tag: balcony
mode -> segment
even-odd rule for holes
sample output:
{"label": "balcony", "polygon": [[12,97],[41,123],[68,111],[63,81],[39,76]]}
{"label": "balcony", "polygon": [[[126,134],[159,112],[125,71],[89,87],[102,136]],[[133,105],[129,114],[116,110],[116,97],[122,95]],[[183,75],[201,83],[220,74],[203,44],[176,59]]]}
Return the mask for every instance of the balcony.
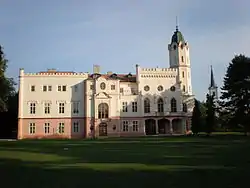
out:
{"label": "balcony", "polygon": [[144,113],[144,116],[149,117],[155,116],[155,117],[170,116],[186,116],[188,115],[189,117],[190,113],[184,112],[180,111],[182,112],[162,112],[152,111],[149,113]]}

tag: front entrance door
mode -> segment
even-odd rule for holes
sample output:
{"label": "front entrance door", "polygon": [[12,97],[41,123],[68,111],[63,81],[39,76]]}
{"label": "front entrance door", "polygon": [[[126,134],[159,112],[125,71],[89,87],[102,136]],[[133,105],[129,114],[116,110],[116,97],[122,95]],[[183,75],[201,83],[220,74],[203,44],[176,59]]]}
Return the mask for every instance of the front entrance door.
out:
{"label": "front entrance door", "polygon": [[105,123],[100,123],[99,126],[99,136],[107,136],[107,124]]}
{"label": "front entrance door", "polygon": [[145,129],[146,135],[155,135],[156,133],[156,123],[154,119],[149,119],[145,120]]}

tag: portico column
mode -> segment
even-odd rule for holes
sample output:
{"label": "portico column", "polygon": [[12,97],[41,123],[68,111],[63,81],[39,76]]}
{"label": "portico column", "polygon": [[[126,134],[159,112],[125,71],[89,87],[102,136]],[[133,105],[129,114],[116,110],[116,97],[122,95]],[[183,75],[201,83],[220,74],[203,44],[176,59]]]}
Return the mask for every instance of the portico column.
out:
{"label": "portico column", "polygon": [[182,124],[181,128],[182,126],[182,134],[185,134],[186,130],[186,118],[184,118],[184,120],[183,118],[181,122]]}
{"label": "portico column", "polygon": [[158,120],[155,120],[156,132],[156,134],[159,134],[158,125]]}
{"label": "portico column", "polygon": [[143,129],[143,133],[146,137],[146,128],[145,119],[143,119],[142,122]]}
{"label": "portico column", "polygon": [[173,134],[173,128],[172,123],[172,119],[170,119],[170,134]]}

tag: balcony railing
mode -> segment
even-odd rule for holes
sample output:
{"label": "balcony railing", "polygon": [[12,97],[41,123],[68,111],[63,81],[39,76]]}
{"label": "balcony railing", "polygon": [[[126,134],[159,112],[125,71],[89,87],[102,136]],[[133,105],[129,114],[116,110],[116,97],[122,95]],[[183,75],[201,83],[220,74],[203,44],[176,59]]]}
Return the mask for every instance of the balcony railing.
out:
{"label": "balcony railing", "polygon": [[180,111],[178,112],[153,112],[153,111],[149,113],[144,113],[144,116],[178,116],[189,115],[189,113]]}

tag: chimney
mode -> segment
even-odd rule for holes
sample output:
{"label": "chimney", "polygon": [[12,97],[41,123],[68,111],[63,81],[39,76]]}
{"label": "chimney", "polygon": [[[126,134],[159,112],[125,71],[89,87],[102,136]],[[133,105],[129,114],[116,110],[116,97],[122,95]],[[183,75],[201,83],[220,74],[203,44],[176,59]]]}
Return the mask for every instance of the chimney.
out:
{"label": "chimney", "polygon": [[100,66],[98,65],[94,65],[93,68],[93,73],[96,74],[100,74]]}

